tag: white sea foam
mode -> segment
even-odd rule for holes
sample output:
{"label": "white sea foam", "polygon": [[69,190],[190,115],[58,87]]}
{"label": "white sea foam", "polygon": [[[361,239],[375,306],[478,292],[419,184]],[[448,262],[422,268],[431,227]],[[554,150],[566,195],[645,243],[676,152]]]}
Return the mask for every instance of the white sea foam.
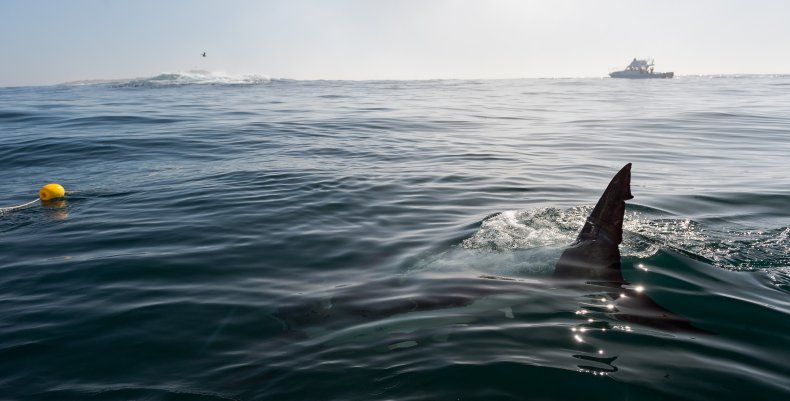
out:
{"label": "white sea foam", "polygon": [[524,249],[540,247],[564,245],[572,242],[578,230],[584,223],[587,215],[591,209],[580,207],[567,210],[553,208],[542,208],[526,210],[515,210],[505,211],[490,217],[483,221],[479,230],[471,237],[463,241],[462,246],[467,249],[499,250],[508,249]]}
{"label": "white sea foam", "polygon": [[142,78],[110,80],[92,80],[72,82],[67,85],[87,85],[102,84],[123,87],[153,87],[168,86],[191,85],[253,85],[270,83],[272,79],[266,75],[260,74],[248,74],[234,75],[219,71],[192,70],[185,72],[167,72],[152,77]]}
{"label": "white sea foam", "polygon": [[[724,268],[738,270],[764,267],[768,260],[787,260],[784,256],[790,248],[789,229],[785,228],[770,232],[727,230],[722,232],[706,228],[703,224],[689,219],[655,218],[645,217],[640,212],[627,211],[624,217],[624,237],[620,248],[622,256],[642,259],[651,257],[661,249],[673,249],[696,255]],[[508,258],[520,258],[521,270],[525,269],[524,264],[528,261],[545,265],[544,256],[552,252],[537,252],[538,248],[561,249],[573,242],[591,210],[592,206],[582,206],[569,209],[545,208],[505,211],[484,219],[478,231],[462,242],[461,247],[475,253],[516,253]],[[491,257],[477,256],[481,264],[490,263]],[[429,263],[434,267],[444,264],[434,260]],[[523,254],[532,255],[525,259]]]}

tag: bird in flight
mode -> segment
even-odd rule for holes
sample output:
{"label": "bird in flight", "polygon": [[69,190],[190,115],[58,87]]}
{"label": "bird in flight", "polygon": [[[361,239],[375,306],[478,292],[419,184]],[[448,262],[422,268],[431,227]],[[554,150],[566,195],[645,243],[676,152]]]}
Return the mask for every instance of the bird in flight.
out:
{"label": "bird in flight", "polygon": [[206,52],[203,52],[202,55],[202,57],[206,57]]}

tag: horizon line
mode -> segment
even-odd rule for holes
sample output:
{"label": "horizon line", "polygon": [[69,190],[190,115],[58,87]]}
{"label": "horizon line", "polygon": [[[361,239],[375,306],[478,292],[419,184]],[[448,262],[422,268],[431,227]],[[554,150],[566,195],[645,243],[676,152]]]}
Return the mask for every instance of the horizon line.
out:
{"label": "horizon line", "polygon": [[[562,76],[522,77],[488,78],[475,77],[453,78],[444,77],[428,78],[312,78],[305,79],[282,77],[271,77],[265,74],[256,73],[244,74],[225,74],[218,71],[189,70],[176,72],[164,72],[154,76],[130,78],[88,79],[77,80],[55,83],[8,85],[2,85],[0,88],[16,88],[62,86],[95,85],[149,80],[165,74],[187,74],[195,72],[226,77],[253,77],[257,76],[270,81],[288,81],[311,82],[323,81],[330,82],[393,82],[416,81],[501,81],[514,80],[589,79],[614,79],[606,75],[584,76]],[[706,74],[675,74],[675,78],[684,77],[714,78],[719,77],[788,77],[790,73],[710,73]]]}

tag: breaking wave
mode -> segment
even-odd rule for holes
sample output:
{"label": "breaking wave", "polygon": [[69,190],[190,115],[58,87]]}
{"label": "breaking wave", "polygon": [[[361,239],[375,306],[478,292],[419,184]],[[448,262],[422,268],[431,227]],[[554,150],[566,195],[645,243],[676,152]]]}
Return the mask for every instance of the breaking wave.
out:
{"label": "breaking wave", "polygon": [[143,78],[112,80],[103,80],[81,81],[69,83],[69,85],[86,85],[99,84],[108,85],[114,87],[166,87],[188,85],[257,85],[270,83],[272,79],[266,75],[258,74],[232,75],[221,72],[213,72],[202,70],[193,70],[186,72],[164,73],[151,77]]}

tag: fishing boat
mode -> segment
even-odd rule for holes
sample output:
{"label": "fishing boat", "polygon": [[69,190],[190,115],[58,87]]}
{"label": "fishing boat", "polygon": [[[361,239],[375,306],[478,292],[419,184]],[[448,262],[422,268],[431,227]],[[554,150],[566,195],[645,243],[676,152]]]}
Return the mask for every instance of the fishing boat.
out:
{"label": "fishing boat", "polygon": [[612,78],[646,79],[647,78],[673,78],[675,72],[654,72],[654,63],[652,59],[638,59],[634,58],[633,60],[624,70],[612,72],[608,75]]}

